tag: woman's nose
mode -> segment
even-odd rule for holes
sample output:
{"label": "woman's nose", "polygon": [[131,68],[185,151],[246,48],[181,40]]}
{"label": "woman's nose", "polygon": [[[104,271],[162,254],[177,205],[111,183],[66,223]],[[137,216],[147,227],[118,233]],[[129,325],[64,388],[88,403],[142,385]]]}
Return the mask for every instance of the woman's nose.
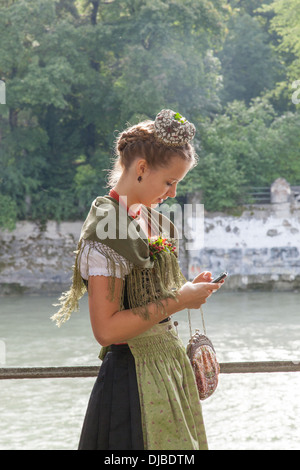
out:
{"label": "woman's nose", "polygon": [[174,198],[176,195],[176,186],[175,184],[171,186],[167,194],[169,197]]}

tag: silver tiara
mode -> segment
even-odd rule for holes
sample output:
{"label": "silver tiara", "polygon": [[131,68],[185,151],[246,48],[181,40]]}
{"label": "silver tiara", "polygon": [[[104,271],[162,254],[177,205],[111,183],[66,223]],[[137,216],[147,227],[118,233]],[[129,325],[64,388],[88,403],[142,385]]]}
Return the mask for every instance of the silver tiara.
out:
{"label": "silver tiara", "polygon": [[168,109],[164,109],[156,116],[155,123],[155,131],[157,139],[163,143],[167,145],[174,146],[181,146],[192,140],[195,136],[196,130],[195,126],[182,116],[180,114]]}

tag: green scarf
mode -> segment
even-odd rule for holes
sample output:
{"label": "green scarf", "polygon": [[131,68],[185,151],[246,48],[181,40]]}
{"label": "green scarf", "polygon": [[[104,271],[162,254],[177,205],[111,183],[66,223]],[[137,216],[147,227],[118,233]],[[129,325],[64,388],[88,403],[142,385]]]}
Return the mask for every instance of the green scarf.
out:
{"label": "green scarf", "polygon": [[133,313],[141,316],[145,319],[149,318],[148,303],[154,303],[161,307],[164,313],[163,299],[170,298],[176,299],[177,290],[187,281],[180,269],[178,262],[178,232],[173,223],[164,215],[153,209],[142,206],[142,210],[156,235],[149,242],[148,235],[144,233],[135,219],[127,214],[127,210],[117,201],[110,196],[96,197],[83,225],[76,253],[75,264],[73,268],[73,276],[71,288],[59,298],[60,309],[52,318],[59,326],[70,318],[71,313],[79,309],[79,300],[88,289],[80,273],[80,259],[87,240],[90,249],[94,248],[106,257],[109,276],[109,290],[107,298],[115,300],[115,281],[116,265],[120,270],[121,276],[126,278],[119,299],[119,311],[124,309],[124,303],[125,284],[128,304]]}

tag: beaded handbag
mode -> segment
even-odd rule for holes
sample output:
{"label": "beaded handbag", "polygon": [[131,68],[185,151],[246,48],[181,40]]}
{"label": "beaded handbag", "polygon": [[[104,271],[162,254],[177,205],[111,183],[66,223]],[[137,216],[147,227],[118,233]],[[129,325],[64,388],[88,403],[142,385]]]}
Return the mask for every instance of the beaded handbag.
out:
{"label": "beaded handbag", "polygon": [[187,354],[190,360],[194,372],[200,400],[205,400],[213,394],[218,385],[218,376],[220,372],[220,367],[217,359],[215,350],[211,341],[206,335],[206,331],[203,312],[200,306],[204,335],[200,333],[199,329],[196,329],[194,336],[192,333],[190,309],[188,311],[188,315],[190,331],[190,339],[187,348]]}

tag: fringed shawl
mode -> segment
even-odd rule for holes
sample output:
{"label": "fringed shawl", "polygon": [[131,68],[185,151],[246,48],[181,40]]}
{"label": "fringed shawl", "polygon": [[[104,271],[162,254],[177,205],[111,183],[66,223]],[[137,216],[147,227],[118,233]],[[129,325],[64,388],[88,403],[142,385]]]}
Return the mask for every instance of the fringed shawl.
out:
{"label": "fringed shawl", "polygon": [[[176,228],[170,220],[158,211],[142,206],[142,213],[147,217],[151,232],[157,235],[153,238],[164,237],[164,248],[156,250],[154,254],[149,242],[148,234],[145,234],[136,220],[128,214],[126,209],[117,201],[110,196],[96,197],[83,225],[76,253],[72,284],[68,292],[63,293],[59,300],[60,309],[52,318],[59,326],[70,318],[71,313],[79,308],[79,300],[87,290],[87,286],[81,276],[80,269],[80,259],[87,240],[90,248],[94,248],[104,255],[107,261],[107,268],[109,275],[109,290],[107,298],[115,300],[115,282],[116,264],[121,272],[121,277],[126,277],[119,299],[119,310],[123,310],[124,291],[126,283],[126,292],[129,307],[132,311],[145,319],[149,318],[148,303],[155,303],[164,310],[162,300],[168,298],[176,298],[177,290],[187,281],[180,269],[178,262],[178,233]],[[154,240],[151,236],[150,242]]]}

